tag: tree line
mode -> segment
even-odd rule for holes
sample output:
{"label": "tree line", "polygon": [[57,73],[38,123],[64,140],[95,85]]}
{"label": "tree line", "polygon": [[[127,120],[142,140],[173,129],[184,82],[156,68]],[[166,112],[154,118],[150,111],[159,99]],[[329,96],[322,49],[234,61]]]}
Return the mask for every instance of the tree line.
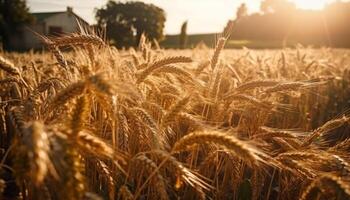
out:
{"label": "tree line", "polygon": [[[350,26],[347,25],[350,20],[350,2],[337,1],[328,5],[322,10],[315,10],[317,11],[297,9],[294,3],[287,0],[263,0],[261,3],[261,12],[248,15],[246,4],[242,4],[236,11],[236,25],[231,35],[231,39],[238,40],[275,41],[288,41],[299,42],[303,44],[315,44],[325,46],[346,47],[350,47]],[[97,27],[102,28],[106,30],[106,35],[110,43],[120,48],[125,47],[137,46],[141,36],[143,34],[150,40],[161,41],[164,37],[164,28],[166,19],[166,15],[164,10],[152,4],[148,4],[138,1],[113,1],[109,0],[106,5],[96,10]],[[24,0],[0,0],[0,40],[6,50],[10,36],[16,34],[19,27],[24,24],[30,23],[34,21]],[[185,21],[180,31],[178,47],[186,49],[188,40],[186,30],[188,25]]]}
{"label": "tree line", "polygon": [[[322,10],[307,10],[297,9],[294,4],[286,0],[266,0],[261,3],[261,12],[248,15],[243,12],[244,16],[239,19],[231,36],[231,39],[241,40],[262,40],[266,41],[270,40],[277,41],[294,41],[306,44],[311,44],[342,47],[350,47],[350,26],[348,26],[350,19],[350,2],[345,2],[337,1],[328,5]],[[242,12],[242,10],[238,10],[238,12]]]}

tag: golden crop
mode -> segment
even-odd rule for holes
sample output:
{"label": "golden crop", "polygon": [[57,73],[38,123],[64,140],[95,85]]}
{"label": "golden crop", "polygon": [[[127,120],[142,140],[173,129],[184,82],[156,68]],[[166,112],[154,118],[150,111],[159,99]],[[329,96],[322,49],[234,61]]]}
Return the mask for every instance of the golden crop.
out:
{"label": "golden crop", "polygon": [[[350,199],[350,149],[347,108],[350,104],[349,74],[350,53],[345,50],[303,48],[276,50],[223,50],[227,37],[220,38],[216,49],[196,48],[192,50],[166,50],[155,48],[143,38],[138,50],[118,51],[93,34],[82,33],[53,38],[43,38],[51,53],[2,53],[0,59],[0,91],[1,175],[0,190],[6,195],[7,187],[15,181],[20,191],[18,198],[33,199],[140,199]],[[67,46],[72,50],[68,52],[61,51]]]}

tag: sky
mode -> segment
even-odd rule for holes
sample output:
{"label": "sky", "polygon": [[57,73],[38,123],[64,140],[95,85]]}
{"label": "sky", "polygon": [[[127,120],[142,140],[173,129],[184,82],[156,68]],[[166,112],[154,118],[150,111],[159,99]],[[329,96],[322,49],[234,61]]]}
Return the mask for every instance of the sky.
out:
{"label": "sky", "polygon": [[[188,20],[188,27],[187,31],[191,34],[196,33],[207,33],[220,32],[227,22],[227,20],[235,17],[236,10],[240,4],[244,3],[247,5],[249,14],[250,13],[259,11],[261,0],[142,0],[146,3],[152,3],[160,7],[165,10],[167,19],[165,26],[165,34],[178,34],[181,26],[184,21]],[[27,0],[27,2],[31,12],[64,11],[68,5],[69,6],[73,7],[73,11],[91,24],[95,23],[94,16],[95,8],[101,8],[109,0]],[[307,9],[321,9],[327,3],[334,1],[335,0],[290,0],[296,3],[297,7]]]}

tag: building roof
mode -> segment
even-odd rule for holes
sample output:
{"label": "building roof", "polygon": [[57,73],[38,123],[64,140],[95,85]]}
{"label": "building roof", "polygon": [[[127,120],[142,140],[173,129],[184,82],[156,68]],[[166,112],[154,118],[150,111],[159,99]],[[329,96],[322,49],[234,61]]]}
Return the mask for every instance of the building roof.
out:
{"label": "building roof", "polygon": [[36,22],[41,22],[48,18],[57,14],[61,14],[66,12],[64,11],[60,12],[46,12],[32,13],[33,17],[38,21]]}
{"label": "building roof", "polygon": [[68,12],[74,15],[79,21],[84,23],[88,25],[90,24],[85,20],[73,12],[73,8],[69,7],[68,6],[66,11],[54,12],[42,12],[32,13],[33,17],[35,18],[38,23],[42,22],[46,19],[50,17],[55,15],[64,13]]}

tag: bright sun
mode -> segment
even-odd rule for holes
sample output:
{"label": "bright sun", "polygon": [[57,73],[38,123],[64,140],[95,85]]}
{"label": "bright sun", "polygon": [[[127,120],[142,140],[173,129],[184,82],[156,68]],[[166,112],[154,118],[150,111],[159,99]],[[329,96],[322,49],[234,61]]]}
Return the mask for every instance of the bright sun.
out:
{"label": "bright sun", "polygon": [[298,8],[305,9],[319,10],[324,8],[325,7],[327,3],[332,2],[329,0],[290,0],[295,3]]}

